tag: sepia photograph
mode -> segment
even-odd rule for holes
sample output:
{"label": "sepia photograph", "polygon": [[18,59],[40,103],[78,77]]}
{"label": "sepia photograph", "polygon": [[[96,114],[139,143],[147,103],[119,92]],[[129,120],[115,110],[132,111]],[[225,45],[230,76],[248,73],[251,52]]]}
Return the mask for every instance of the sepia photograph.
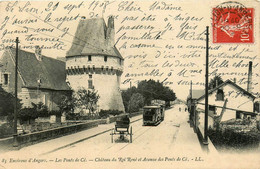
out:
{"label": "sepia photograph", "polygon": [[0,169],[86,169],[196,169],[259,169],[260,163],[260,31],[260,0],[85,0],[55,1],[35,0],[24,1],[6,0],[0,2]]}

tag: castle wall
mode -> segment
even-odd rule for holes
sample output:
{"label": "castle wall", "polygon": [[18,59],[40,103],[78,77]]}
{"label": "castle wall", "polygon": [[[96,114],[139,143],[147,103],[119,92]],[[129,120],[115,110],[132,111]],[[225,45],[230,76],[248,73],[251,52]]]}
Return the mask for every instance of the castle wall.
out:
{"label": "castle wall", "polygon": [[[109,69],[114,68],[112,69],[122,70],[123,68],[123,62],[122,58],[120,62],[120,59],[116,57],[113,57],[109,56],[108,55],[106,63],[104,60],[104,56],[96,55],[92,55],[91,57],[91,61],[88,61],[88,56],[79,56],[71,57],[67,58],[66,63],[66,68],[68,69],[77,68],[81,68],[86,67],[84,68],[91,67],[92,69],[93,65],[95,68],[99,68],[103,67],[106,68],[108,67]],[[121,64],[119,63],[121,62]]]}
{"label": "castle wall", "polygon": [[90,78],[89,74],[93,76],[91,77],[94,88],[98,93],[100,97],[98,104],[98,109],[109,110],[109,109],[114,110],[112,109],[124,111],[124,108],[120,88],[120,78],[122,71],[123,63],[120,64],[120,59],[115,57],[108,56],[106,63],[104,60],[104,56],[92,56],[91,61],[88,61],[88,56],[78,56],[76,57],[71,57],[67,58],[66,64],[67,72],[67,78],[73,90],[77,90],[82,87],[88,89],[89,86],[88,81]]}

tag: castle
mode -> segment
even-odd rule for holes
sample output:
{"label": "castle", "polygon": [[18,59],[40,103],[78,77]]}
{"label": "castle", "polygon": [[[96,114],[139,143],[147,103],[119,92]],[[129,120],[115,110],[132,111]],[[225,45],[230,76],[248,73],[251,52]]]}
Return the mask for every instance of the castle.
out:
{"label": "castle", "polygon": [[91,90],[95,90],[99,93],[100,98],[98,102],[98,109],[109,110],[119,110],[124,111],[124,107],[121,94],[120,87],[120,79],[123,72],[123,58],[117,49],[114,45],[114,38],[115,34],[114,25],[114,17],[109,17],[107,26],[103,18],[81,19],[79,23],[74,37],[73,42],[71,47],[66,54],[66,70],[67,80],[71,88],[76,91],[80,88],[83,88]]}

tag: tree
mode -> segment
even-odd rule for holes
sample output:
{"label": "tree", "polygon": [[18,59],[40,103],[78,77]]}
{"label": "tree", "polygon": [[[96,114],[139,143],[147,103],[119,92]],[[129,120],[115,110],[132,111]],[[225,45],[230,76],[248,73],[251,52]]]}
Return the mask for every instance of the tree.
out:
{"label": "tree", "polygon": [[129,112],[135,112],[140,111],[138,110],[144,106],[144,100],[145,100],[143,96],[139,93],[134,93],[131,97],[129,103]]}
{"label": "tree", "polygon": [[167,101],[165,102],[174,101],[176,98],[176,96],[174,92],[169,87],[163,86],[163,84],[158,81],[157,82],[153,80],[149,79],[151,80],[146,81],[148,80],[141,81],[138,85],[138,89],[137,87],[139,93],[143,95],[145,99],[145,104],[147,105],[151,104],[151,100],[157,99]]}
{"label": "tree", "polygon": [[[14,112],[15,97],[12,94],[5,91],[0,87],[0,116],[12,116]],[[18,100],[18,111],[21,108],[22,104],[21,105],[19,98]]]}
{"label": "tree", "polygon": [[31,124],[31,120],[33,120],[37,118],[38,116],[37,111],[35,107],[31,107],[33,108],[23,108],[19,111],[18,116],[19,120],[20,118],[20,123],[22,124],[26,122],[30,122],[28,123]]}
{"label": "tree", "polygon": [[[1,85],[0,87],[0,116],[7,116],[8,124],[8,125],[12,126],[13,124],[14,114],[14,110],[15,98],[12,94],[5,91],[1,88]],[[17,107],[18,111],[21,109],[22,105],[20,102],[22,100],[18,99],[17,100]]]}
{"label": "tree", "polygon": [[20,110],[18,113],[18,118],[20,119],[20,123],[29,122],[29,124],[37,118],[40,117],[48,117],[50,115],[48,109],[46,105],[45,105],[41,102],[37,103],[39,104],[32,103],[31,102],[32,106],[33,107],[27,108],[26,107],[21,109]]}
{"label": "tree", "polygon": [[96,105],[100,97],[97,93],[97,91],[91,90],[86,90],[85,88],[81,88],[76,92],[74,92],[73,97],[74,103],[77,108],[83,113],[82,111],[86,109],[88,110],[90,114],[92,114],[94,113],[96,109]]}
{"label": "tree", "polygon": [[209,85],[209,90],[213,89],[224,82],[222,78],[220,77],[222,76],[215,76],[214,78],[210,80]]}
{"label": "tree", "polygon": [[74,111],[75,103],[74,105],[74,100],[72,96],[73,95],[63,95],[61,98],[60,102],[58,104],[59,110],[60,108],[61,113],[65,113],[66,115],[72,113]]}
{"label": "tree", "polygon": [[129,104],[130,99],[133,94],[136,93],[137,93],[137,89],[134,85],[133,87],[127,89],[126,91],[122,91],[122,96],[123,102],[125,109],[126,112],[128,112]]}
{"label": "tree", "polygon": [[163,86],[163,84],[158,81],[150,80],[144,80],[140,82],[139,81],[138,87],[132,87],[122,92],[123,103],[124,103],[126,113],[127,112],[129,112],[131,96],[132,98],[133,94],[138,93],[144,98],[144,105],[150,105],[152,100],[156,99],[157,100],[162,100],[166,101],[166,104],[169,105],[170,101],[174,101],[176,98],[176,96],[174,92],[169,87]]}

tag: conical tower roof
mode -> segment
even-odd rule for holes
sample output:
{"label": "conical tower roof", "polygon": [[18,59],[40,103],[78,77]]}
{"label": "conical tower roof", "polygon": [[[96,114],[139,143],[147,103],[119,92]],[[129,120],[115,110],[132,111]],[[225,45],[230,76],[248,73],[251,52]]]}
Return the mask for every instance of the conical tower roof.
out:
{"label": "conical tower roof", "polygon": [[114,45],[115,44],[108,43],[110,37],[107,37],[107,29],[108,29],[105,22],[103,18],[94,18],[92,19],[81,19],[78,25],[77,30],[75,34],[71,48],[69,50],[66,55],[68,57],[74,56],[89,55],[104,55],[117,57],[123,59],[123,58],[119,52]]}

